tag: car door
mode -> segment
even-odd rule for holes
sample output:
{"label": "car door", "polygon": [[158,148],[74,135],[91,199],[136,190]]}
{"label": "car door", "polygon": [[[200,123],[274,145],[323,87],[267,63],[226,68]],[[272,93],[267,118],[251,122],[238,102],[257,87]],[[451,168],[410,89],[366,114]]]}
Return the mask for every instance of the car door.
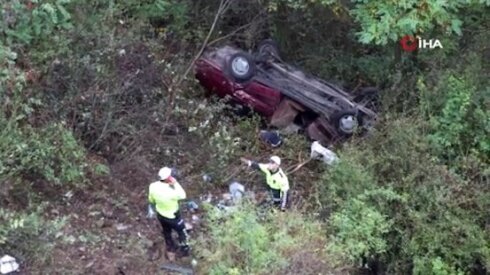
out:
{"label": "car door", "polygon": [[240,85],[235,88],[234,95],[247,103],[248,106],[267,117],[271,117],[274,111],[279,104],[281,100],[281,96],[280,92],[253,80],[245,85]]}
{"label": "car door", "polygon": [[234,87],[232,81],[227,77],[226,77],[222,71],[208,62],[204,60],[198,60],[196,63],[196,78],[199,80],[200,84],[210,91],[216,94],[220,97],[224,97],[228,95],[233,96]]}

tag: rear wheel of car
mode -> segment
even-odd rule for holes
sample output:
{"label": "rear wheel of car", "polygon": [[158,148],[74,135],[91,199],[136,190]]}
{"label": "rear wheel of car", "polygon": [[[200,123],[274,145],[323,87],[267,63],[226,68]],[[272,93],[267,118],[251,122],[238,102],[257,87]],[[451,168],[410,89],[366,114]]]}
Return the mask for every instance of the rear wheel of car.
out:
{"label": "rear wheel of car", "polygon": [[257,51],[259,55],[259,57],[267,59],[271,58],[271,57],[279,59],[280,57],[278,46],[277,44],[274,40],[270,39],[266,39],[259,43],[257,47]]}
{"label": "rear wheel of car", "polygon": [[380,104],[379,93],[377,88],[373,87],[363,88],[354,98],[353,101],[357,103],[370,109],[375,112],[379,111]]}
{"label": "rear wheel of car", "polygon": [[254,60],[249,54],[243,52],[239,52],[234,54],[230,57],[226,66],[227,69],[234,79],[238,82],[244,82],[250,80],[254,76],[256,72],[256,68]]}
{"label": "rear wheel of car", "polygon": [[356,130],[358,128],[359,122],[357,116],[357,111],[355,110],[341,110],[343,111],[338,111],[332,115],[332,120],[337,130],[341,135],[348,136],[352,135]]}

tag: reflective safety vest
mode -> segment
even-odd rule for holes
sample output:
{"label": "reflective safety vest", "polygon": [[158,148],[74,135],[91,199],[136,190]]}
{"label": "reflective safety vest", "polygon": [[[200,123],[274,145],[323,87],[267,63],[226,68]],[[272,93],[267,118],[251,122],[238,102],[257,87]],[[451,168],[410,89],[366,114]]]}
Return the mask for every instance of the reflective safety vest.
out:
{"label": "reflective safety vest", "polygon": [[266,176],[266,181],[268,186],[273,189],[280,190],[282,194],[284,192],[285,192],[289,190],[289,183],[288,179],[286,175],[280,167],[276,172],[272,173],[269,169],[267,164],[258,164],[259,168]]}
{"label": "reflective safety vest", "polygon": [[155,205],[156,211],[163,217],[171,219],[175,218],[175,213],[179,210],[179,206],[178,201],[186,198],[186,194],[184,190],[179,183],[175,181],[172,187],[170,184],[159,181],[150,184],[149,189],[149,203]]}

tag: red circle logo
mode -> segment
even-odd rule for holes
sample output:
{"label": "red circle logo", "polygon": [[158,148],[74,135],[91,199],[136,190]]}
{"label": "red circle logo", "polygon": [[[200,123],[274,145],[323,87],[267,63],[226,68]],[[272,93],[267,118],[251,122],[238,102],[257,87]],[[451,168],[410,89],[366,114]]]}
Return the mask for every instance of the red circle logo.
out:
{"label": "red circle logo", "polygon": [[400,43],[404,51],[411,52],[417,49],[418,47],[418,42],[416,38],[414,36],[410,35],[405,35],[400,41]]}

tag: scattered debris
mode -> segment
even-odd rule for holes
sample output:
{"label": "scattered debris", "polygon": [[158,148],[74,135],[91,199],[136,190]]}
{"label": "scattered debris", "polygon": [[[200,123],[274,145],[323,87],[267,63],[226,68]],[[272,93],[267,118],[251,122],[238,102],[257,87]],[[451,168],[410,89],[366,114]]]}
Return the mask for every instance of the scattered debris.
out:
{"label": "scattered debris", "polygon": [[193,226],[191,223],[185,222],[185,228],[188,232],[189,231],[193,230],[194,227]]}
{"label": "scattered debris", "polygon": [[199,208],[198,204],[194,201],[191,200],[187,202],[187,208],[192,212],[193,212],[199,209]]}
{"label": "scattered debris", "polygon": [[195,215],[192,215],[191,220],[192,218],[192,221],[194,224],[199,223],[200,219],[199,216]]}
{"label": "scattered debris", "polygon": [[238,202],[243,196],[245,192],[245,187],[241,184],[238,182],[235,181],[230,184],[229,189],[232,199],[234,203]]}
{"label": "scattered debris", "polygon": [[19,267],[19,265],[16,260],[16,259],[11,256],[7,255],[5,255],[1,258],[0,259],[0,273],[3,274],[7,274],[13,272],[18,271]]}
{"label": "scattered debris", "polygon": [[121,224],[117,224],[116,226],[116,230],[119,231],[123,231],[128,229],[130,227],[127,225]]}
{"label": "scattered debris", "polygon": [[321,160],[324,162],[329,165],[332,165],[339,160],[336,154],[332,151],[323,146],[317,141],[316,141],[312,143],[311,149],[311,153],[310,158],[315,159]]}
{"label": "scattered debris", "polygon": [[271,131],[261,130],[259,134],[261,140],[272,147],[272,148],[276,148],[280,146],[282,143],[282,139],[277,131]]}
{"label": "scattered debris", "polygon": [[89,213],[88,216],[92,216],[91,217],[100,215],[102,213],[99,211],[93,211]]}
{"label": "scattered debris", "polygon": [[68,191],[68,192],[64,194],[64,197],[68,199],[69,199],[74,195],[73,191]]}
{"label": "scattered debris", "polygon": [[212,181],[212,177],[208,174],[204,174],[202,177],[203,181],[206,182],[210,182]]}

